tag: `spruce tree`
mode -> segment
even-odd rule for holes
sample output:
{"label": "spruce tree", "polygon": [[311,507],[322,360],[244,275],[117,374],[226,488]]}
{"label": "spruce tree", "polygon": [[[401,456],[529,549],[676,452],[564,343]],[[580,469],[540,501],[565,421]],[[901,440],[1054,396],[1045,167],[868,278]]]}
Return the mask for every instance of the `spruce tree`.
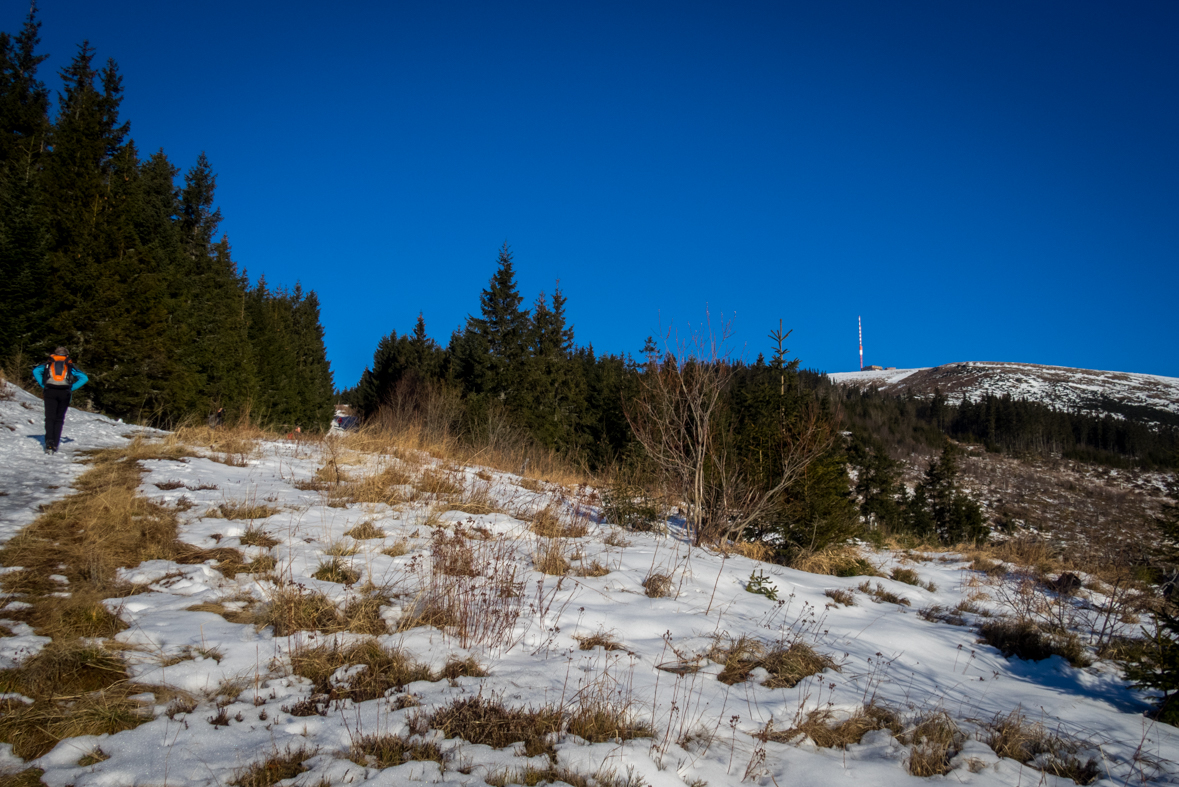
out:
{"label": "spruce tree", "polygon": [[464,382],[468,389],[498,399],[511,407],[522,395],[531,325],[528,311],[520,308],[522,300],[516,284],[511,253],[505,242],[499,253],[497,261],[498,268],[480,297],[481,317],[468,316],[466,331],[470,338],[462,354]]}

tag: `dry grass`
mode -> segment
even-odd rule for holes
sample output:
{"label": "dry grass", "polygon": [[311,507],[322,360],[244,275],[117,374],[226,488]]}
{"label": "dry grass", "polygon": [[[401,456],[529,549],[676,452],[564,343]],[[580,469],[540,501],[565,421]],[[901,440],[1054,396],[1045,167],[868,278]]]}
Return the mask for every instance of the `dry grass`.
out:
{"label": "dry grass", "polygon": [[869,596],[877,603],[892,603],[905,606],[911,606],[911,602],[907,599],[889,591],[878,582],[873,589],[870,582],[866,581],[857,586],[859,590]]}
{"label": "dry grass", "polygon": [[951,769],[951,760],[961,749],[966,737],[951,717],[942,710],[917,716],[898,737],[901,742],[911,747],[907,763],[909,773],[915,776],[924,777],[947,774]]}
{"label": "dry grass", "polygon": [[573,639],[578,642],[579,650],[591,650],[598,647],[608,651],[624,650],[622,646],[610,633],[603,630],[600,630],[592,634],[578,635],[574,635]]}
{"label": "dry grass", "polygon": [[824,591],[825,596],[832,599],[836,604],[846,606],[855,606],[855,597],[852,591],[845,589],[829,589]]}
{"label": "dry grass", "polygon": [[295,585],[287,585],[274,591],[268,601],[255,612],[246,616],[241,622],[252,622],[260,627],[268,625],[273,626],[275,637],[285,637],[300,631],[317,631],[330,632],[344,630],[346,626],[343,618],[335,604],[322,593],[307,590]]}
{"label": "dry grass", "polygon": [[917,611],[918,616],[931,622],[941,622],[956,626],[962,626],[966,624],[965,618],[956,610],[948,609],[939,605],[934,605]]}
{"label": "dry grass", "polygon": [[[123,626],[101,603],[102,599],[128,595],[134,588],[117,580],[117,571],[155,558],[193,564],[218,559],[222,572],[231,575],[245,567],[240,552],[229,548],[201,549],[180,542],[177,537],[177,510],[137,495],[143,469],[139,460],[184,458],[186,449],[168,442],[148,444],[137,440],[121,448],[90,453],[91,467],[75,481],[76,493],[45,507],[41,516],[0,549],[0,565],[22,569],[4,574],[2,588],[33,607],[9,616],[30,623],[38,633],[58,638],[110,636]],[[61,597],[62,586],[48,577],[54,574],[65,575],[70,597]]]}
{"label": "dry grass", "polygon": [[279,541],[271,536],[259,527],[251,526],[239,538],[241,544],[268,549],[277,545]]}
{"label": "dry grass", "polygon": [[[336,644],[296,649],[291,655],[292,672],[313,681],[313,693],[325,695],[328,700],[345,699],[361,702],[382,697],[391,689],[400,689],[410,683],[421,680],[431,681],[439,679],[425,666],[412,660],[401,650],[382,647],[376,640],[367,640],[345,646]],[[353,672],[346,681],[332,683],[331,678],[340,668],[362,665],[366,668]]]}
{"label": "dry grass", "polygon": [[371,540],[384,538],[386,534],[384,530],[370,521],[364,521],[343,534],[356,540]]}
{"label": "dry grass", "polygon": [[540,536],[548,538],[578,538],[583,537],[588,533],[589,527],[587,518],[583,516],[573,517],[561,513],[559,508],[550,505],[533,515],[530,527],[533,532]]}
{"label": "dry grass", "polygon": [[321,560],[312,576],[318,580],[349,585],[355,584],[360,578],[360,572],[345,563],[340,557],[334,556],[329,559]]}
{"label": "dry grass", "polygon": [[63,739],[83,735],[110,734],[137,726],[151,719],[151,708],[129,697],[151,689],[140,684],[134,685],[128,682],[124,664],[118,654],[100,645],[75,641],[66,643],[55,642],[17,668],[0,671],[0,692],[21,694],[34,700],[31,704],[11,702],[0,719],[0,741],[12,744],[14,753],[25,759],[41,756]]}
{"label": "dry grass", "polygon": [[398,631],[424,625],[438,627],[457,637],[462,648],[476,642],[493,646],[507,641],[521,612],[523,601],[523,582],[517,579],[522,569],[516,558],[514,545],[504,539],[469,539],[461,530],[451,534],[438,529],[432,536],[429,561],[412,561],[410,567],[419,584],[419,590],[412,606],[398,623]]}
{"label": "dry grass", "polygon": [[444,754],[436,743],[417,740],[412,741],[396,735],[387,734],[383,735],[364,735],[353,739],[347,757],[352,761],[364,766],[383,769],[414,761],[434,761],[441,764],[445,761]]}
{"label": "dry grass", "polygon": [[535,569],[545,574],[560,576],[566,574],[570,568],[570,563],[568,559],[565,545],[560,539],[552,538],[542,538],[533,555],[533,562]]}
{"label": "dry grass", "polygon": [[1076,634],[1046,632],[1033,621],[1007,618],[1000,618],[984,622],[980,627],[979,632],[982,641],[995,647],[1007,658],[1014,656],[1026,660],[1039,661],[1054,655],[1062,656],[1076,667],[1087,667],[1092,661]]}
{"label": "dry grass", "polygon": [[987,732],[986,742],[999,756],[1013,759],[1055,776],[1071,779],[1081,785],[1093,783],[1100,774],[1096,761],[1092,758],[1082,763],[1076,755],[1081,745],[1065,735],[1049,733],[1042,724],[1029,722],[1018,708],[1005,716],[999,715],[983,725]]}
{"label": "dry grass", "polygon": [[292,748],[288,746],[284,751],[280,752],[276,750],[264,761],[250,765],[237,772],[229,782],[230,787],[271,787],[281,781],[292,778],[306,771],[302,763],[318,753],[315,749],[303,747]]}
{"label": "dry grass", "polygon": [[660,598],[672,596],[675,594],[674,582],[671,574],[653,571],[647,575],[642,582],[643,587],[647,596],[651,598]]}
{"label": "dry grass", "polygon": [[410,551],[410,545],[407,539],[401,538],[381,550],[381,554],[394,558],[403,556]]}
{"label": "dry grass", "polygon": [[775,731],[768,727],[758,738],[787,743],[806,737],[820,748],[837,748],[844,749],[848,746],[860,743],[864,735],[872,731],[887,729],[895,735],[900,735],[903,729],[899,714],[885,707],[872,703],[855,710],[851,715],[841,718],[831,709],[813,710],[787,730]]}
{"label": "dry grass", "polygon": [[859,575],[875,576],[879,575],[878,568],[865,558],[857,548],[847,545],[836,545],[820,551],[805,551],[796,556],[790,563],[791,568],[809,573],[842,577],[861,576]]}
{"label": "dry grass", "polygon": [[711,660],[724,666],[717,679],[728,685],[746,681],[755,669],[763,668],[770,674],[763,685],[769,688],[791,688],[804,678],[829,669],[839,671],[838,667],[832,659],[816,652],[808,644],[798,641],[788,644],[779,642],[769,645],[751,637],[742,636],[735,639],[718,635],[708,655]]}
{"label": "dry grass", "polygon": [[525,755],[530,757],[553,752],[550,736],[561,732],[563,716],[559,710],[550,707],[534,708],[510,708],[499,698],[485,697],[481,692],[474,696],[458,699],[428,716],[420,715],[411,719],[410,728],[416,733],[423,733],[430,728],[440,730],[446,738],[460,738],[470,743],[487,745],[497,749],[520,743],[524,745]]}
{"label": "dry grass", "polygon": [[205,517],[216,518],[223,518],[229,520],[251,520],[265,519],[280,512],[281,508],[250,501],[228,501],[205,513]]}

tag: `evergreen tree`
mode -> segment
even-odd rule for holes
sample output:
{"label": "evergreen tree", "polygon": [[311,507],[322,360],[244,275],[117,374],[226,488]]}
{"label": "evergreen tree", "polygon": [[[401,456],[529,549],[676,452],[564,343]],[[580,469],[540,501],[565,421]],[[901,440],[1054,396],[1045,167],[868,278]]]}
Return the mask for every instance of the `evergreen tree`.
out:
{"label": "evergreen tree", "polygon": [[40,26],[33,3],[20,34],[14,39],[6,33],[0,33],[0,305],[0,361],[10,358],[20,347],[29,344],[42,300],[44,234],[36,197],[41,156],[49,126],[48,111],[48,91],[37,77],[37,68],[48,57],[37,53]]}
{"label": "evergreen tree", "polygon": [[520,308],[522,301],[515,279],[511,253],[505,242],[499,253],[497,271],[480,297],[481,317],[468,317],[466,333],[475,337],[464,353],[464,382],[469,390],[496,398],[511,407],[522,398],[528,355],[528,344],[532,328],[528,311]]}

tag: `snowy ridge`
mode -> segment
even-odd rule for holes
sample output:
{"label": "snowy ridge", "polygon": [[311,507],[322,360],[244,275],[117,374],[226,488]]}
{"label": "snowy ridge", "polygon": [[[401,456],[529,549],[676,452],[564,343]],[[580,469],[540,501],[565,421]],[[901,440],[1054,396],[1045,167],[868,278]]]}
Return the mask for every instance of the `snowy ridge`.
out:
{"label": "snowy ridge", "polygon": [[908,393],[928,398],[937,388],[954,402],[965,396],[972,401],[989,394],[1041,402],[1057,409],[1104,413],[1156,422],[1170,421],[1166,414],[1179,415],[1179,378],[1136,373],[1091,370],[1021,363],[979,362],[963,362],[922,369],[837,373],[828,375],[833,382],[861,386],[873,386],[887,392]]}
{"label": "snowy ridge", "polygon": [[[185,497],[192,505],[182,515],[181,538],[195,546],[239,547],[247,560],[266,554],[278,561],[277,575],[344,604],[366,583],[388,589],[394,599],[381,615],[395,624],[417,598],[421,566],[430,564],[433,533],[482,533],[471,544],[503,544],[523,581],[524,602],[509,635],[497,642],[459,642],[452,632],[424,626],[377,638],[438,669],[452,657],[475,656],[489,677],[416,682],[405,688],[419,705],[407,708],[394,697],[332,704],[325,715],[295,716],[289,710],[311,693],[311,683],[291,672],[290,652],[310,644],[362,640],[359,635],[304,632],[286,638],[191,606],[216,601],[234,610],[273,597],[273,581],[242,574],[227,579],[212,562],[196,566],[154,560],[124,574],[144,592],[107,602],[131,627],[119,634],[135,681],[187,690],[202,701],[193,711],[168,714],[156,704],[152,721],[112,736],[68,739],[31,764],[16,763],[7,745],[0,747],[0,766],[42,768],[49,787],[128,784],[221,785],[274,752],[303,747],[316,753],[289,786],[427,783],[483,787],[498,774],[535,763],[517,747],[497,749],[427,733],[446,753],[445,764],[425,760],[382,769],[342,758],[358,735],[408,735],[412,714],[430,712],[466,696],[496,696],[513,707],[576,706],[578,693],[604,687],[654,730],[654,738],[590,744],[572,735],[559,736],[553,746],[558,765],[587,776],[612,773],[636,786],[856,783],[867,785],[926,784],[905,769],[912,748],[885,730],[871,733],[845,750],[817,748],[808,738],[784,744],[755,738],[771,722],[781,731],[812,710],[828,708],[840,718],[872,699],[906,713],[946,711],[967,735],[947,780],[977,785],[1071,784],[994,753],[982,740],[980,722],[1021,708],[1033,719],[1077,742],[1077,757],[1095,760],[1100,785],[1179,784],[1179,731],[1143,717],[1147,704],[1107,661],[1079,670],[1057,656],[1036,663],[1007,658],[976,638],[977,614],[964,612],[968,626],[921,618],[916,611],[936,605],[949,610],[967,599],[993,615],[1010,611],[965,563],[956,559],[910,562],[890,552],[869,555],[885,572],[902,565],[918,572],[922,587],[878,576],[872,582],[912,604],[878,603],[856,588],[866,579],[817,575],[688,547],[680,534],[619,533],[599,516],[591,490],[570,490],[479,467],[453,468],[420,456],[422,470],[446,470],[465,486],[485,491],[501,510],[493,513],[433,512],[428,498],[408,503],[329,505],[326,495],[296,487],[330,459],[345,456],[351,478],[381,471],[396,459],[318,443],[261,443],[244,468],[201,458],[147,461],[140,494],[170,505]],[[72,410],[62,456],[41,455],[35,398],[20,395],[0,406],[0,513],[5,541],[36,516],[35,504],[69,494],[66,484],[85,467],[72,463],[76,450],[124,442],[130,427]],[[705,657],[718,636],[805,642],[839,664],[790,688],[767,688],[764,668],[730,686],[716,679],[723,666]],[[602,576],[548,576],[535,570],[532,559],[540,543],[525,519],[546,506],[592,513],[587,535],[569,539],[569,549],[610,569]],[[314,579],[315,568],[342,544],[357,551],[343,558],[362,577],[353,586]],[[254,522],[209,516],[222,503],[265,500],[279,512]],[[4,648],[5,667],[28,659],[47,641],[12,623],[20,647]],[[234,679],[248,687],[224,708],[227,727],[212,724],[218,687]],[[671,596],[650,599],[641,583],[653,570],[673,576]],[[574,637],[609,632],[623,650],[580,650]],[[779,601],[745,590],[753,572],[764,572]],[[383,538],[356,540],[344,534],[364,521],[383,529]],[[278,542],[272,547],[242,545],[247,528],[262,529]],[[82,766],[78,759],[98,746],[110,759]],[[851,591],[855,605],[834,604],[828,590]],[[168,658],[196,649],[218,652],[219,657]],[[394,558],[382,549],[399,541],[408,549]]]}

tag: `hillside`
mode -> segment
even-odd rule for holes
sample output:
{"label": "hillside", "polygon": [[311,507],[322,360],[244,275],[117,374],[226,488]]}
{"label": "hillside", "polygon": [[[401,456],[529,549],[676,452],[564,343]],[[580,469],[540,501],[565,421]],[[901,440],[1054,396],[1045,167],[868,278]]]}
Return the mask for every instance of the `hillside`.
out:
{"label": "hillside", "polygon": [[[872,785],[918,784],[934,773],[975,785],[1069,784],[1048,772],[1105,785],[1179,783],[1179,730],[1144,717],[1149,697],[1127,685],[1117,664],[1097,656],[1110,635],[1134,635],[1140,619],[1117,590],[1084,573],[1085,587],[1058,593],[1027,568],[994,554],[862,552],[878,575],[839,577],[796,570],[689,546],[674,519],[663,532],[626,532],[607,521],[597,491],[441,458],[369,435],[303,442],[205,430],[131,441],[135,429],[71,410],[60,455],[42,455],[39,402],[11,387],[0,401],[0,490],[6,605],[0,610],[5,688],[0,766],[12,772],[35,767],[49,787],[125,784],[246,785],[438,784],[495,785],[552,782],[609,787],[823,784],[850,778]],[[980,629],[1015,617],[1046,629],[1053,620],[1070,632],[1055,655],[1024,661],[980,640]],[[128,509],[121,535],[140,533],[128,548],[145,559],[101,579],[108,531],[90,541],[88,511],[110,511],[123,488]],[[35,630],[45,616],[91,591],[104,599],[108,628]],[[91,665],[84,686],[61,668],[65,654]],[[89,632],[70,644],[68,631]]]}
{"label": "hillside", "polygon": [[938,389],[951,401],[958,401],[964,395],[973,402],[988,394],[1036,401],[1062,410],[1109,414],[1158,424],[1179,425],[1179,378],[1134,373],[1101,371],[1019,363],[963,362],[928,368],[838,373],[828,375],[835,383],[862,386],[873,386],[884,392],[929,397]]}

